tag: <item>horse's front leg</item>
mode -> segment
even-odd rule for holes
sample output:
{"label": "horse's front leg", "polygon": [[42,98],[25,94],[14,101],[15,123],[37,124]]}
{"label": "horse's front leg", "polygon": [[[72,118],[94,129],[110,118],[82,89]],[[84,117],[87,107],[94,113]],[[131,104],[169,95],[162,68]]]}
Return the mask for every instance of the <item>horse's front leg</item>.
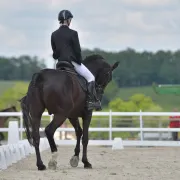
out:
{"label": "horse's front leg", "polygon": [[61,126],[66,119],[63,115],[59,114],[55,114],[53,119],[49,125],[45,128],[45,132],[50,145],[51,150],[52,154],[52,158],[50,160],[48,164],[49,169],[51,169],[55,170],[57,168],[57,164],[58,152],[57,147],[54,140],[54,134],[57,128]]}
{"label": "horse's front leg", "polygon": [[89,126],[91,121],[92,115],[92,111],[88,111],[90,112],[86,112],[86,114],[82,117],[83,121],[83,138],[82,136],[83,151],[82,161],[84,164],[84,168],[92,168],[92,166],[89,162],[87,158],[87,149],[89,138],[89,132],[88,134]]}
{"label": "horse's front leg", "polygon": [[75,149],[74,150],[74,156],[71,158],[70,163],[72,167],[77,167],[79,162],[80,145],[80,142],[82,134],[82,128],[80,126],[78,118],[69,118],[70,123],[71,123],[75,130],[77,140]]}

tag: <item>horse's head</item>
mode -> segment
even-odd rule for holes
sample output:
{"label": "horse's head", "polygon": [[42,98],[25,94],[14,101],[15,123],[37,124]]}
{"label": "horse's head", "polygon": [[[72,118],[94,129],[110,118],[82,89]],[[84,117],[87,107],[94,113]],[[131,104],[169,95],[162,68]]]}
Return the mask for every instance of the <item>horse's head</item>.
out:
{"label": "horse's head", "polygon": [[10,106],[7,108],[0,111],[2,112],[17,112],[17,110],[15,106]]}
{"label": "horse's head", "polygon": [[16,108],[16,106],[11,106],[12,113],[13,112],[18,112]]}
{"label": "horse's head", "polygon": [[100,99],[102,99],[102,95],[104,94],[104,91],[109,82],[112,80],[112,74],[114,70],[118,67],[119,63],[120,62],[116,62],[112,65],[108,64],[104,59],[102,56],[98,55],[92,55],[87,57],[86,57],[84,61],[83,62],[93,74],[95,76],[96,84],[97,94],[98,94]]}
{"label": "horse's head", "polygon": [[17,110],[15,106],[11,106],[5,110],[7,111],[5,112],[17,112]]}

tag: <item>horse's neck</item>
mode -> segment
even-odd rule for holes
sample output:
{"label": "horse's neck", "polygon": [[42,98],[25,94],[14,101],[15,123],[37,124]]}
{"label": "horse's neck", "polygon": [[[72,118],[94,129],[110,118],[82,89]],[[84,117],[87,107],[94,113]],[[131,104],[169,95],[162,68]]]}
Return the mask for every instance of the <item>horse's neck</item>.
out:
{"label": "horse's neck", "polygon": [[93,66],[92,64],[88,64],[86,65],[89,70],[94,76],[95,77],[96,77],[101,68],[99,67],[94,66],[96,65]]}

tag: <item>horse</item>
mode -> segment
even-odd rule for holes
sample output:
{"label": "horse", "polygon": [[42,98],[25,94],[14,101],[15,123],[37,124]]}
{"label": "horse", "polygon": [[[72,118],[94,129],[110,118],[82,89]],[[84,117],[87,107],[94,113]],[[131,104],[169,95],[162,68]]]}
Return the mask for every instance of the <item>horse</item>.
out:
{"label": "horse", "polygon": [[[0,116],[0,128],[3,128],[5,124],[5,123],[8,119],[9,118],[11,117],[4,116]],[[5,109],[0,110],[0,112],[17,112],[17,110],[15,106],[11,106]],[[0,141],[4,140],[5,137],[4,137],[3,133],[0,132]]]}
{"label": "horse", "polygon": [[[53,137],[56,129],[62,125],[67,118],[74,128],[77,140],[76,145],[74,150],[74,154],[70,160],[71,167],[78,167],[80,148],[80,141],[82,136],[83,153],[82,157],[82,161],[84,164],[84,168],[93,168],[87,157],[87,148],[89,139],[88,135],[88,131],[90,124],[92,116],[93,110],[87,110],[86,106],[87,88],[87,83],[82,76],[78,75],[73,68],[73,66],[71,63],[63,62],[59,62],[59,64],[57,63],[56,69],[43,69],[33,75],[26,94],[21,100],[21,106],[26,135],[30,145],[34,146],[36,154],[36,165],[39,171],[47,169],[42,160],[41,155],[39,149],[40,138],[39,133],[39,128],[42,114],[46,108],[49,114],[50,115],[54,114],[53,119],[47,127],[45,127],[45,133],[49,143],[51,151],[52,156],[48,164],[48,169],[56,169],[57,165],[57,160],[58,154],[56,145]],[[102,100],[105,88],[112,79],[112,73],[118,66],[119,62],[116,62],[112,65],[108,64],[102,56],[97,54],[92,55],[88,56],[83,60],[83,64],[90,70],[95,77],[96,87],[97,93],[100,100]],[[83,126],[81,129],[78,117],[82,117]]]}

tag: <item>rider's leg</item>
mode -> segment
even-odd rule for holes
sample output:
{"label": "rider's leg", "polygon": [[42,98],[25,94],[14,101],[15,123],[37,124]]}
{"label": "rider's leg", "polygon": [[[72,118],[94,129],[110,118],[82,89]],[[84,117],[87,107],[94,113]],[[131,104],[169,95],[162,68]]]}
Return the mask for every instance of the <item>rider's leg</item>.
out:
{"label": "rider's leg", "polygon": [[76,71],[76,72],[82,76],[87,80],[88,84],[88,97],[87,101],[88,105],[88,109],[91,110],[94,108],[96,108],[96,110],[101,110],[101,105],[100,101],[99,101],[96,93],[95,84],[95,78],[94,76],[89,70],[86,66],[81,63],[81,65],[78,64],[72,61],[72,65],[73,64]]}
{"label": "rider's leg", "polygon": [[81,65],[78,64],[72,61],[72,65],[73,64],[75,69],[77,73],[84,77],[87,81],[88,83],[92,81],[95,81],[95,77],[94,76],[85,65],[81,63]]}

